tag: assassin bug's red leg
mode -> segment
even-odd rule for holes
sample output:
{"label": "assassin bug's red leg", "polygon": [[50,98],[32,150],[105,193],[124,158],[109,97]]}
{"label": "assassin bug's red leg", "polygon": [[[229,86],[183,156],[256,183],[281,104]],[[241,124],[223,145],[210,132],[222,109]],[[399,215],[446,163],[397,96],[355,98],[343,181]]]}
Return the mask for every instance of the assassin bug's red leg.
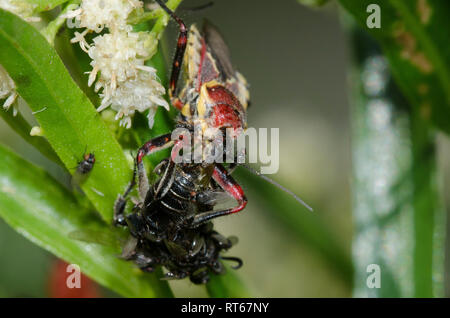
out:
{"label": "assassin bug's red leg", "polygon": [[182,102],[179,98],[175,97],[178,80],[184,55],[186,49],[188,32],[185,24],[179,17],[175,15],[173,11],[168,8],[162,0],[155,0],[179,25],[180,34],[179,34],[176,51],[173,63],[171,76],[170,80],[170,84],[169,95],[172,103],[176,108],[180,110],[183,106]]}
{"label": "assassin bug's red leg", "polygon": [[239,212],[244,209],[247,204],[247,199],[241,187],[228,173],[226,169],[222,165],[218,164],[214,168],[213,179],[218,183],[221,188],[235,198],[238,202],[238,206],[230,209],[215,211],[204,212],[196,215],[191,223],[191,227],[195,228],[204,223],[214,218],[222,216]]}
{"label": "assassin bug's red leg", "polygon": [[137,165],[141,163],[144,156],[151,154],[164,149],[172,145],[171,140],[171,133],[154,138],[147,142],[139,149],[136,158]]}
{"label": "assassin bug's red leg", "polygon": [[122,225],[126,225],[124,214],[125,206],[126,202],[126,198],[136,184],[136,175],[138,175],[139,187],[139,193],[141,197],[145,198],[145,196],[148,191],[148,181],[146,173],[144,166],[142,162],[144,156],[151,154],[171,146],[173,144],[171,140],[171,134],[167,134],[155,138],[145,143],[138,151],[135,162],[132,179],[128,185],[126,190],[123,195],[119,195],[115,202],[114,207],[114,223]]}

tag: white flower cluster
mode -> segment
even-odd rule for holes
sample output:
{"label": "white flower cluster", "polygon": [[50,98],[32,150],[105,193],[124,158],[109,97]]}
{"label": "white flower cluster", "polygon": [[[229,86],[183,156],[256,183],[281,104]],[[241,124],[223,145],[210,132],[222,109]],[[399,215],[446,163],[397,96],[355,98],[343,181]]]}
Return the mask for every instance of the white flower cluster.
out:
{"label": "white flower cluster", "polygon": [[35,17],[33,16],[36,5],[34,5],[24,0],[0,0],[0,8],[11,12],[19,16],[25,20],[29,22],[39,22],[40,18],[39,17]]}
{"label": "white flower cluster", "polygon": [[[149,110],[148,118],[150,127],[153,126],[154,115],[158,106],[162,106],[168,109],[169,105],[162,97],[165,93],[165,89],[159,82],[154,68],[144,65],[145,61],[151,58],[149,51],[150,46],[148,33],[142,32],[133,32],[131,26],[127,24],[127,17],[134,10],[142,7],[144,2],[135,0],[83,0],[79,7],[67,13],[66,18],[75,18],[79,26],[86,29],[81,33],[75,32],[75,36],[72,40],[73,44],[78,42],[83,50],[87,52],[92,60],[90,65],[94,68],[90,71],[88,83],[90,87],[96,80],[95,91],[99,92],[103,102],[97,110],[101,111],[109,106],[117,111],[116,120],[121,119],[120,125],[131,128],[131,117],[135,111],[144,112]],[[107,27],[109,32],[94,38],[91,44],[87,43],[84,36],[89,32],[100,32]]]}
{"label": "white flower cluster", "polygon": [[143,2],[138,0],[83,0],[79,8],[68,14],[68,15],[76,18],[76,20],[80,22],[80,27],[99,33],[105,27],[112,31],[123,29],[130,29],[126,21],[130,13],[135,9],[143,7]]}
{"label": "white flower cluster", "polygon": [[[6,100],[3,105],[4,109],[8,110],[17,98],[16,87],[13,81],[4,68],[0,65],[0,99],[5,99],[6,97]],[[13,107],[13,115],[15,116],[17,113],[17,108]]]}

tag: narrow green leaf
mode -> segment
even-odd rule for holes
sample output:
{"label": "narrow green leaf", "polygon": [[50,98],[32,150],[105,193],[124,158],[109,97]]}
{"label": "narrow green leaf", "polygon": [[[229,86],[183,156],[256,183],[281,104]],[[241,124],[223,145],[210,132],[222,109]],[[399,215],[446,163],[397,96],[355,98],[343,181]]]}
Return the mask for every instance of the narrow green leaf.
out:
{"label": "narrow green leaf", "polygon": [[[347,0],[340,0],[341,5],[355,18],[362,28],[368,31],[382,46],[384,53],[389,60],[392,72],[400,88],[411,104],[424,119],[431,122],[444,132],[450,135],[450,52],[448,32],[450,28],[450,22],[447,16],[450,11],[450,2],[446,0],[363,0],[359,1]],[[373,11],[367,12],[367,7],[372,4],[379,5],[381,22],[380,28],[368,28],[367,20]]]}
{"label": "narrow green leaf", "polygon": [[56,52],[39,32],[27,23],[7,11],[0,10],[0,62],[12,77],[17,87],[17,91],[35,113],[37,120],[43,129],[46,138],[69,170],[73,172],[85,150],[95,153],[96,159],[95,167],[82,187],[86,194],[105,220],[112,221],[113,203],[118,194],[122,192],[130,178],[131,172],[120,146],[108,130],[88,98],[83,93],[73,81]]}
{"label": "narrow green leaf", "polygon": [[104,233],[105,236],[116,237],[120,234],[117,230],[105,225],[93,212],[85,211],[79,207],[75,198],[57,182],[43,170],[34,166],[6,149],[0,145],[0,209],[0,216],[14,229],[38,245],[70,263],[79,265],[82,272],[86,274],[101,284],[124,296],[131,297],[172,297],[171,293],[166,282],[160,281],[156,275],[143,273],[130,262],[119,259],[120,250],[109,245],[92,244],[71,238],[71,233],[82,232]]}

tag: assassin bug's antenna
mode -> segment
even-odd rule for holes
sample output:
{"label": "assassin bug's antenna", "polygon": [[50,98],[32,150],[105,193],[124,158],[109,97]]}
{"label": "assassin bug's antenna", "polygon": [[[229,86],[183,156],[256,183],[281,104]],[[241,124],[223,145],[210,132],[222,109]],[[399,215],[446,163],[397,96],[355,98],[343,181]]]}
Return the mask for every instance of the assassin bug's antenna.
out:
{"label": "assassin bug's antenna", "polygon": [[214,3],[215,2],[211,1],[207,3],[194,7],[183,8],[183,10],[191,12],[201,11],[210,7],[214,5]]}
{"label": "assassin bug's antenna", "polygon": [[311,207],[295,194],[291,191],[268,177],[255,170],[249,166],[245,164],[240,164],[252,173],[258,176],[287,193],[290,195],[297,201],[305,207],[312,212],[314,212],[313,211],[312,207]]}
{"label": "assassin bug's antenna", "polygon": [[187,36],[188,32],[186,26],[182,20],[171,10],[170,10],[162,0],[154,0],[159,4],[161,8],[169,14],[179,25],[180,34],[179,34],[176,51],[171,73],[170,84],[169,96],[171,100],[173,105],[179,109],[183,106],[178,99],[173,100],[176,92],[177,84],[185,51],[187,43]]}

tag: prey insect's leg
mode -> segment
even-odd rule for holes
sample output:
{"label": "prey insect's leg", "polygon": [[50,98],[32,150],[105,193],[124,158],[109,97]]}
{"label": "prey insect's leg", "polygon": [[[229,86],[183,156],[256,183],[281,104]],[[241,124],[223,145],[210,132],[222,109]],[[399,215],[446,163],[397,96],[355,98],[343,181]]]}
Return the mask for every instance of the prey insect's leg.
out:
{"label": "prey insect's leg", "polygon": [[132,179],[128,185],[123,195],[119,194],[114,204],[114,214],[113,221],[115,225],[119,225],[126,226],[127,224],[126,222],[124,213],[127,200],[126,198],[131,191],[135,185],[136,183],[135,178],[136,180],[137,166],[135,161]]}
{"label": "prey insect's leg", "polygon": [[218,164],[214,167],[213,177],[214,181],[225,191],[236,199],[239,205],[230,209],[214,211],[205,212],[195,215],[191,225],[194,228],[214,218],[230,214],[236,213],[244,209],[247,203],[247,199],[240,185],[230,176],[225,168],[222,165]]}
{"label": "prey insect's leg", "polygon": [[241,266],[242,268],[243,262],[240,258],[236,257],[231,257],[221,256],[220,258],[223,260],[227,260],[236,262],[237,264],[234,266],[231,267],[234,269],[239,269]]}
{"label": "prey insect's leg", "polygon": [[135,162],[132,179],[128,185],[123,195],[119,195],[114,204],[114,223],[120,225],[127,225],[124,214],[126,203],[126,198],[136,184],[136,175],[138,175],[139,189],[141,200],[144,200],[149,188],[147,176],[143,163],[143,157],[150,154],[169,147],[173,145],[171,138],[171,134],[167,134],[155,138],[147,142],[139,149]]}
{"label": "prey insect's leg", "polygon": [[154,197],[157,198],[161,198],[165,196],[165,195],[170,189],[174,180],[175,176],[175,163],[171,160],[169,160],[166,166],[166,168],[163,174],[159,180],[159,183],[154,192]]}
{"label": "prey insect's leg", "polygon": [[178,79],[180,73],[184,55],[186,49],[187,41],[187,36],[188,32],[185,24],[179,17],[175,15],[173,11],[168,8],[162,0],[155,0],[179,25],[179,29],[180,31],[175,55],[173,63],[171,76],[170,81],[170,86],[169,95],[173,106],[180,110],[183,106],[183,104],[179,98],[175,97]]}

